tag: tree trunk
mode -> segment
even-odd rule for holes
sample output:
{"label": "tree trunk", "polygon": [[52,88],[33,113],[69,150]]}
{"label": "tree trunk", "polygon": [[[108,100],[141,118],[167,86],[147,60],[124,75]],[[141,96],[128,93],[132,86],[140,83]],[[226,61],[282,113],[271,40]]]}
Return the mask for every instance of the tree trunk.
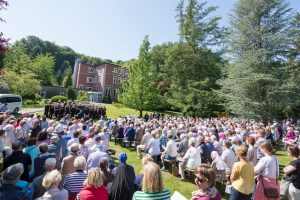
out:
{"label": "tree trunk", "polygon": [[142,114],[142,110],[139,110],[140,114],[139,118],[140,116],[140,118],[143,117]]}

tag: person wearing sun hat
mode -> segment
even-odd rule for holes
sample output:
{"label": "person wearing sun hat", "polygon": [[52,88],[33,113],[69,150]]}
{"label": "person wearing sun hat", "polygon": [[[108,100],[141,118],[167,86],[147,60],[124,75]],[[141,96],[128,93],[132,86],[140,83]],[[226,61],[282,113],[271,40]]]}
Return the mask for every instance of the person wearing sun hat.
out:
{"label": "person wearing sun hat", "polygon": [[68,148],[69,151],[71,152],[70,155],[69,155],[62,160],[61,170],[61,174],[64,176],[65,176],[72,173],[76,171],[76,168],[74,166],[74,161],[77,156],[77,152],[80,148],[79,144],[77,143],[72,143]]}
{"label": "person wearing sun hat", "polygon": [[10,167],[6,168],[4,172],[3,171],[2,182],[3,183],[0,188],[0,199],[11,199],[28,200],[28,199],[24,193],[22,192],[22,188],[16,185],[15,185],[20,179],[22,172],[20,168],[15,164],[16,165],[11,165]]}

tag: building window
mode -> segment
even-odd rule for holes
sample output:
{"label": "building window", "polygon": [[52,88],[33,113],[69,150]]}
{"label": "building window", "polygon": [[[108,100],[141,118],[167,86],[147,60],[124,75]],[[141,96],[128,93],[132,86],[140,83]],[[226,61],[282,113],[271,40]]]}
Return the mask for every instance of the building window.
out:
{"label": "building window", "polygon": [[79,89],[84,89],[84,85],[80,84],[79,87]]}
{"label": "building window", "polygon": [[60,95],[64,95],[63,96],[65,95],[65,91],[60,91]]}
{"label": "building window", "polygon": [[91,67],[88,67],[88,73],[94,73],[95,71],[95,69]]}
{"label": "building window", "polygon": [[112,72],[114,73],[117,73],[117,68],[115,66]]}
{"label": "building window", "polygon": [[114,96],[116,99],[117,95],[117,89],[114,89]]}
{"label": "building window", "polygon": [[110,96],[110,90],[111,88],[110,87],[106,87],[105,90],[105,96]]}
{"label": "building window", "polygon": [[86,82],[89,83],[93,83],[93,78],[91,77],[87,77],[87,78]]}
{"label": "building window", "polygon": [[113,84],[117,84],[117,77],[115,76],[113,76]]}
{"label": "building window", "polygon": [[92,87],[86,87],[87,90],[91,91],[92,89]]}

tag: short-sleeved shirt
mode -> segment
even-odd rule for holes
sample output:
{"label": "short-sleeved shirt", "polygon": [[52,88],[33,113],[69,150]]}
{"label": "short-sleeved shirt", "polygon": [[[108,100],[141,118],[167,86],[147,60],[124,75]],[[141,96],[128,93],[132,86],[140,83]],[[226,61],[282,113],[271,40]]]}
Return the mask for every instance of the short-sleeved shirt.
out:
{"label": "short-sleeved shirt", "polygon": [[248,162],[247,163],[242,161],[238,162],[237,162],[233,165],[232,172],[233,173],[235,172],[237,175],[236,179],[232,182],[232,186],[238,191],[242,193],[247,195],[251,194],[254,190],[254,168],[252,163]]}
{"label": "short-sleeved shirt", "polygon": [[287,175],[286,178],[286,180],[288,180],[292,182],[295,188],[298,188],[296,189],[300,190],[300,159],[296,159],[298,160],[294,160],[289,163],[289,165],[290,165],[296,168],[297,169]]}
{"label": "short-sleeved shirt", "polygon": [[166,189],[165,189],[161,192],[153,192],[155,193],[148,192],[136,191],[133,196],[132,200],[158,200],[156,199],[163,200],[170,200],[170,191]]}

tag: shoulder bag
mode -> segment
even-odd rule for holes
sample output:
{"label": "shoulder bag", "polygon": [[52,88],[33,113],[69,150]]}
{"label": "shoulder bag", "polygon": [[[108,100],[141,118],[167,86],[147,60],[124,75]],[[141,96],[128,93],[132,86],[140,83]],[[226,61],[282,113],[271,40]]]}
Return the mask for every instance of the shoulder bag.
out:
{"label": "shoulder bag", "polygon": [[[265,196],[269,198],[279,198],[280,196],[278,189],[274,187],[265,187],[264,184],[263,178],[261,175],[262,184],[264,191]],[[275,157],[274,155],[275,161],[276,159],[276,186],[278,183],[277,179],[279,175],[278,172],[278,166],[277,168],[278,163],[276,158]]]}

